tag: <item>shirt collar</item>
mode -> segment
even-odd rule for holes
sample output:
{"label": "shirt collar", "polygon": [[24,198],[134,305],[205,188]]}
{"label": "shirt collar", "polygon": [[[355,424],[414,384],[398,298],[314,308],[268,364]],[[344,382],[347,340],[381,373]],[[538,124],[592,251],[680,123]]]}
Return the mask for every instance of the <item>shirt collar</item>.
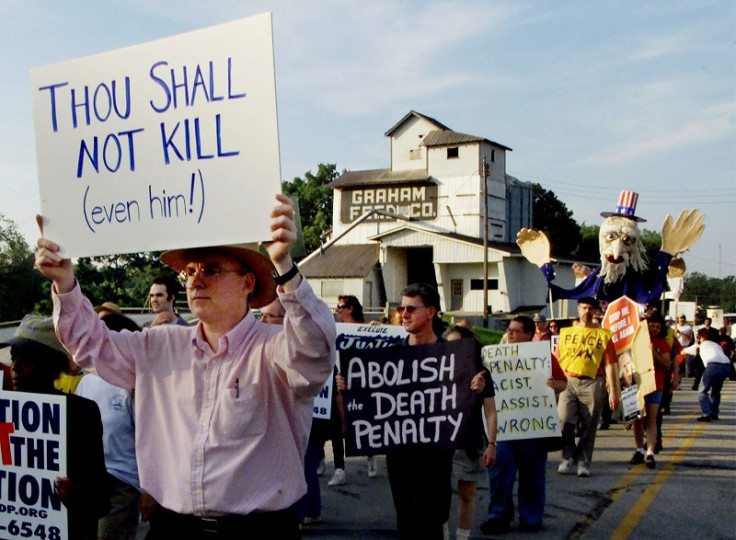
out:
{"label": "shirt collar", "polygon": [[[219,354],[226,354],[230,348],[230,343],[234,343],[238,344],[244,342],[246,337],[256,323],[255,317],[252,310],[249,309],[245,316],[228,332],[220,338],[219,349]],[[192,338],[192,345],[204,352],[214,353],[204,337],[202,322],[200,321],[197,326]]]}

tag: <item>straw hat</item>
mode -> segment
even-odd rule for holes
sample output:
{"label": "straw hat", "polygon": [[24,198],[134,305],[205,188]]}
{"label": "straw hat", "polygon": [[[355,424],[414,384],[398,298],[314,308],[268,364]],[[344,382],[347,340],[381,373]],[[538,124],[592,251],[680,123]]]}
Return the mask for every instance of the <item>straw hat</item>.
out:
{"label": "straw hat", "polygon": [[160,261],[179,273],[183,271],[188,263],[192,262],[194,257],[207,253],[223,253],[238,260],[252,271],[256,278],[255,288],[249,299],[250,307],[259,308],[269,304],[276,299],[276,286],[273,275],[275,269],[270,259],[259,252],[257,244],[237,244],[233,245],[177,249],[164,252],[160,257]]}

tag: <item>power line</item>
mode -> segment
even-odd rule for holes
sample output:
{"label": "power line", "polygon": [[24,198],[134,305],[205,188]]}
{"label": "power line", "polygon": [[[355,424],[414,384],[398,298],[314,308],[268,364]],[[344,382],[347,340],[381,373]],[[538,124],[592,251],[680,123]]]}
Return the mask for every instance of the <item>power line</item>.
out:
{"label": "power line", "polygon": [[[639,195],[646,198],[651,196],[651,200],[647,200],[647,205],[662,206],[686,202],[690,205],[712,206],[717,205],[736,205],[736,188],[733,189],[719,189],[717,193],[698,193],[698,198],[693,198],[693,194],[684,193],[680,194],[661,190],[646,190],[636,189]],[[610,186],[592,186],[588,184],[579,184],[568,182],[537,178],[517,172],[508,172],[514,176],[531,178],[535,180],[544,180],[547,185],[552,187],[555,194],[565,197],[608,202],[620,192],[620,187]],[[572,190],[566,189],[569,185]],[[561,190],[559,186],[563,186]]]}

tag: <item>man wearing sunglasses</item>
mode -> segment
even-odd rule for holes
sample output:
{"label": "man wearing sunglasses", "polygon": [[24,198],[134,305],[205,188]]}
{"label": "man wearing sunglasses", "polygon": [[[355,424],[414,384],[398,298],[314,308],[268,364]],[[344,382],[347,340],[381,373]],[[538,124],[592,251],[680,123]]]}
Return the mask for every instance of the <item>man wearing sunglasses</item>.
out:
{"label": "man wearing sunglasses", "polygon": [[[101,377],[118,386],[135,389],[136,446],[142,488],[162,505],[152,520],[149,538],[166,539],[300,538],[295,504],[307,490],[302,467],[311,423],[313,399],[333,371],[335,327],[330,309],[316,297],[289,255],[296,240],[293,208],[288,198],[279,194],[271,216],[272,241],[267,247],[270,259],[243,245],[171,250],[160,256],[162,261],[182,276],[191,312],[200,320],[197,326],[162,325],[136,333],[109,333],[83,295],[72,271],[71,260],[60,257],[57,243],[40,238],[35,266],[53,282],[54,318],[58,335],[79,365],[94,366]],[[259,308],[272,302],[278,296],[286,311],[283,327],[258,323],[249,307]]]}
{"label": "man wearing sunglasses", "polygon": [[[448,521],[451,502],[451,483],[453,450],[440,450],[428,451],[409,447],[387,453],[386,460],[388,474],[397,517],[398,539],[422,538],[427,539],[443,539],[443,525]],[[409,334],[406,345],[432,344],[445,340],[441,337],[443,324],[439,318],[440,300],[437,290],[429,284],[413,284],[402,290],[401,305],[397,307],[402,324]]]}

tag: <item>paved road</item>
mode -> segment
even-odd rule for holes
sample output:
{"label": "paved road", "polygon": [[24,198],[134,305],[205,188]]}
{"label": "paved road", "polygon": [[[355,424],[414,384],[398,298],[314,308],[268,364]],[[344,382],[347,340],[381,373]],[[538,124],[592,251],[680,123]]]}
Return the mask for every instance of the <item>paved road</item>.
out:
{"label": "paved road", "polygon": [[[664,450],[657,458],[657,469],[651,472],[642,465],[632,467],[628,463],[634,448],[632,434],[618,424],[605,431],[599,431],[591,477],[561,476],[555,472],[559,461],[557,454],[550,454],[547,472],[547,501],[543,531],[535,534],[512,531],[502,537],[512,540],[534,537],[548,539],[672,540],[696,537],[712,540],[733,540],[736,536],[736,383],[727,381],[724,389],[720,421],[707,424],[696,422],[699,411],[696,392],[689,389],[692,379],[685,379],[687,389],[676,391],[671,414],[664,419]],[[324,524],[303,530],[305,540],[323,538],[346,540],[395,538],[395,517],[383,458],[379,457],[379,475],[374,479],[367,478],[365,458],[347,458],[348,483],[338,487],[327,487],[332,471],[331,446],[327,443],[328,470],[321,482]],[[483,538],[478,527],[484,520],[489,497],[486,475],[479,475],[474,538]],[[455,536],[456,504],[454,500],[450,523],[451,539]],[[137,537],[141,540],[145,533],[145,524]]]}
{"label": "paved road", "polygon": [[[559,462],[557,454],[551,454],[548,466],[548,488],[544,531],[535,535],[540,538],[578,539],[663,539],[670,540],[695,536],[710,539],[736,539],[736,383],[727,381],[724,390],[720,421],[708,424],[696,422],[699,411],[696,392],[689,389],[692,379],[685,379],[687,390],[676,391],[671,414],[664,419],[664,450],[657,458],[657,470],[651,471],[642,466],[631,466],[627,463],[634,449],[632,434],[618,424],[605,431],[599,431],[591,477],[561,476],[555,472]],[[323,524],[303,531],[304,538],[362,539],[373,538],[393,538],[395,521],[384,461],[379,457],[380,473],[374,480],[367,477],[364,458],[347,458],[348,484],[338,487],[327,487],[332,465],[328,461],[328,472],[322,480]],[[483,475],[479,478],[474,538],[483,538],[478,527],[484,519],[489,496],[487,480]],[[503,537],[511,539],[530,538],[530,534],[513,531]],[[453,503],[450,531],[454,539],[456,509]]]}

